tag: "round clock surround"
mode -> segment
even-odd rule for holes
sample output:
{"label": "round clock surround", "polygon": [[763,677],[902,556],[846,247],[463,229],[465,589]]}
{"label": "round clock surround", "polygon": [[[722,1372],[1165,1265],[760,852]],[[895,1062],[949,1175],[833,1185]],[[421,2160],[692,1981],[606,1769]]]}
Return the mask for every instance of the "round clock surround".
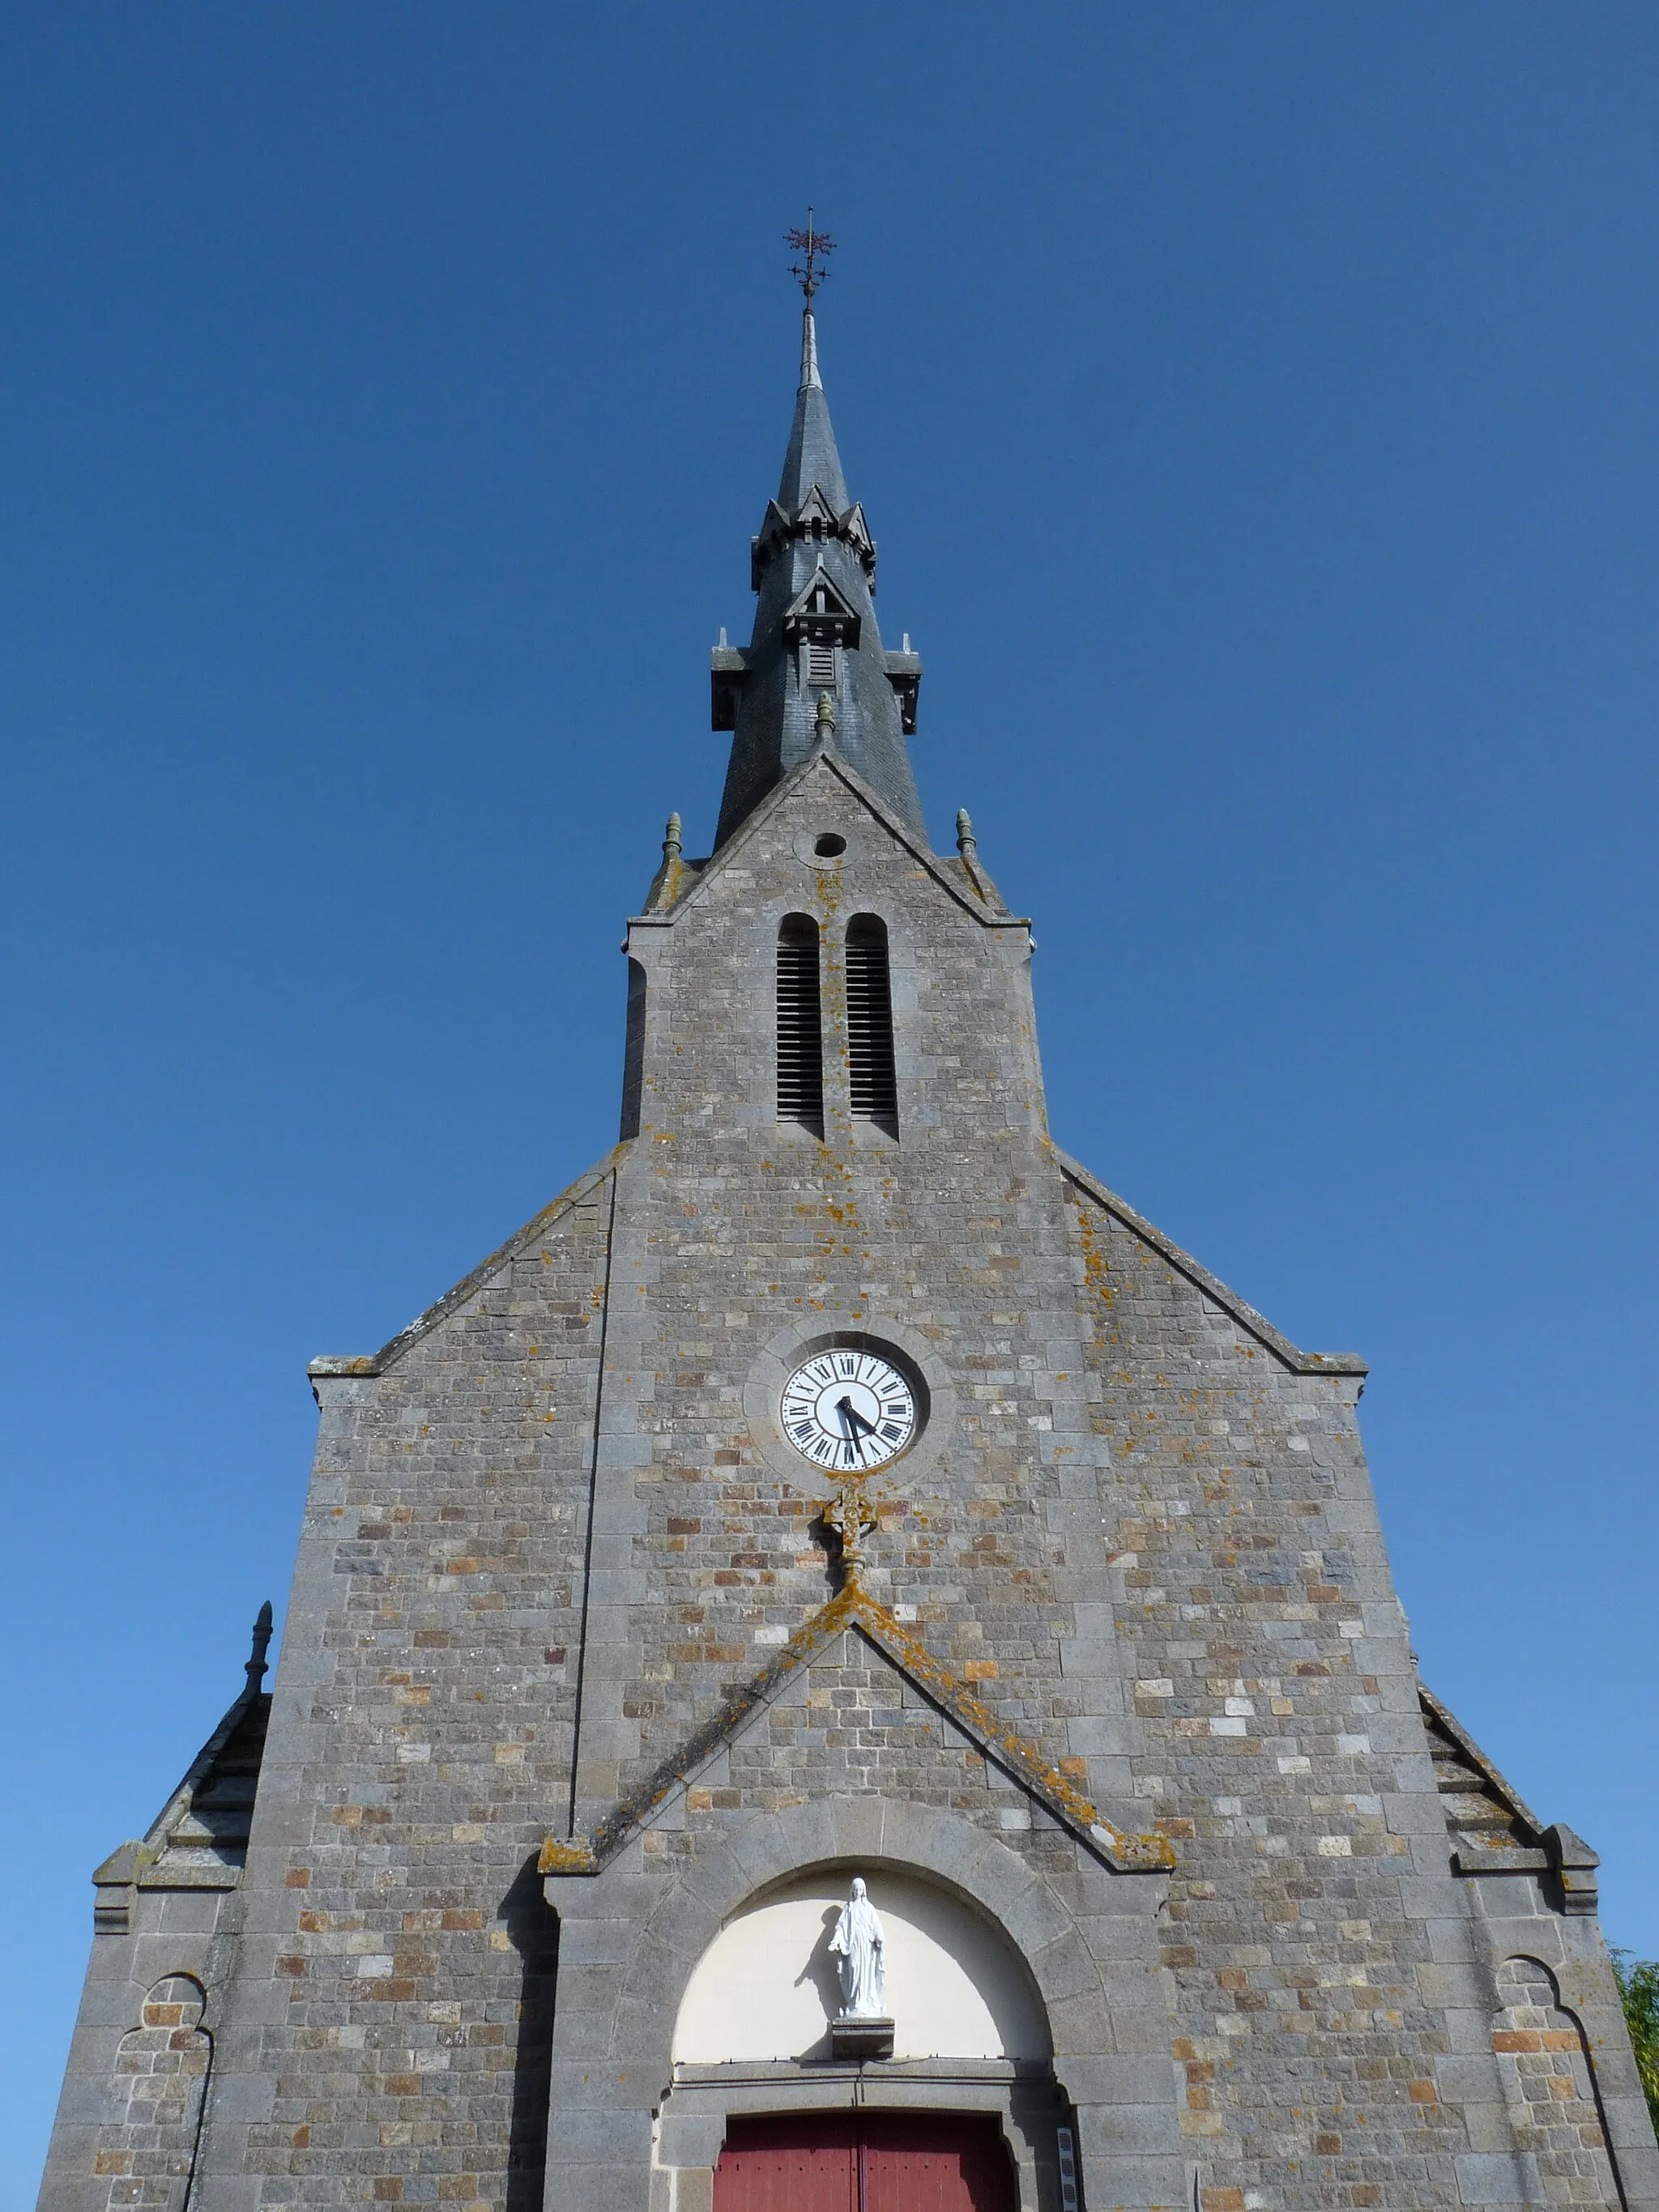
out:
{"label": "round clock surround", "polygon": [[823,1472],[841,1474],[875,1471],[898,1459],[917,1436],[922,1421],[917,1390],[910,1376],[884,1352],[865,1345],[832,1345],[811,1354],[796,1367],[783,1387],[780,1411],[784,1434],[798,1451]]}
{"label": "round clock surround", "polygon": [[[884,1493],[902,1494],[931,1472],[954,1432],[957,1399],[954,1380],[935,1343],[908,1322],[884,1314],[842,1317],[822,1313],[793,1323],[774,1335],[757,1356],[744,1389],[744,1404],[752,1442],[775,1474],[792,1487],[832,1498],[850,1475],[878,1477]],[[902,1445],[889,1438],[892,1455],[879,1461],[871,1452],[849,1467],[838,1452],[835,1464],[807,1455],[790,1436],[784,1418],[784,1394],[793,1378],[818,1355],[844,1352],[866,1354],[890,1366],[908,1384],[915,1409],[915,1427]],[[842,1427],[835,1405],[836,1391],[827,1409],[838,1440]]]}

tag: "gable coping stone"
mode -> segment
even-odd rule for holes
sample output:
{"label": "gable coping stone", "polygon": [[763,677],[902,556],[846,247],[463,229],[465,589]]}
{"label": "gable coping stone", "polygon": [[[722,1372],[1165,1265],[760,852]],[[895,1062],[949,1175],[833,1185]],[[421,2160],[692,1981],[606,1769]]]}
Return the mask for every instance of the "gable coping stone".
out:
{"label": "gable coping stone", "polygon": [[611,1177],[635,1140],[629,1138],[619,1142],[600,1163],[577,1179],[447,1291],[373,1354],[353,1356],[319,1356],[308,1362],[307,1374],[313,1380],[377,1376],[483,1287],[495,1273],[514,1259],[527,1244]]}
{"label": "gable coping stone", "polygon": [[1322,1353],[1304,1352],[1165,1234],[1049,1139],[1049,1148],[1063,1174],[1104,1209],[1152,1246],[1181,1273],[1209,1297],[1294,1373],[1364,1377],[1369,1374],[1369,1363],[1358,1354],[1346,1352]]}
{"label": "gable coping stone", "polygon": [[1004,1723],[883,1606],[850,1577],[842,1589],[808,1619],[774,1659],[749,1681],[731,1691],[707,1721],[598,1824],[588,1838],[547,1838],[538,1863],[543,1875],[596,1875],[666,1798],[755,1712],[790,1675],[817,1656],[839,1632],[857,1631],[939,1710],[1094,1854],[1118,1872],[1164,1870],[1175,1864],[1174,1847],[1162,1833],[1132,1834],[1117,1829],[1043,1756]]}
{"label": "gable coping stone", "polygon": [[680,864],[688,880],[675,903],[664,902],[631,918],[629,927],[671,927],[678,915],[744,848],[820,765],[829,769],[950,896],[952,901],[988,928],[1030,930],[1030,918],[993,910],[951,878],[947,866],[899,821],[869,784],[830,746],[818,745],[769,792],[728,839],[707,860]]}

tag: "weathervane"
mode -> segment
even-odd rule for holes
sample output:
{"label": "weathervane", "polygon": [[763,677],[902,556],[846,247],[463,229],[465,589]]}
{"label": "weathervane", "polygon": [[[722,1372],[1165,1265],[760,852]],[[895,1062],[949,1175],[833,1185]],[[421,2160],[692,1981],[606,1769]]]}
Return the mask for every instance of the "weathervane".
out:
{"label": "weathervane", "polygon": [[792,264],[791,272],[799,281],[810,309],[814,295],[830,272],[821,265],[823,258],[835,250],[835,241],[814,228],[814,210],[809,204],[807,225],[805,229],[793,228],[785,233],[785,243],[805,258],[801,263]]}

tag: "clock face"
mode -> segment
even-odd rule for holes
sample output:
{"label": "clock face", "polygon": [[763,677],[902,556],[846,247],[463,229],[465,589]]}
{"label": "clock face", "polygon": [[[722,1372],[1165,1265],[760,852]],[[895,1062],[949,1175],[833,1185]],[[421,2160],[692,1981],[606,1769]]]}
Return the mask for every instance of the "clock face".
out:
{"label": "clock face", "polygon": [[796,1369],[785,1385],[781,1403],[783,1431],[796,1449],[821,1468],[835,1472],[874,1469],[897,1457],[915,1438],[920,1424],[913,1386],[896,1366],[878,1355],[857,1349],[837,1347],[815,1354]]}

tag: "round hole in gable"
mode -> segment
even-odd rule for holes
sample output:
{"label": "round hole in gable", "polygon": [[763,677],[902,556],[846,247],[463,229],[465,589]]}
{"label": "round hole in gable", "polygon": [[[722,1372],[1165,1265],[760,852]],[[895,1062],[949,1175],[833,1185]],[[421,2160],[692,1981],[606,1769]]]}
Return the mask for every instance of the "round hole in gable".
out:
{"label": "round hole in gable", "polygon": [[815,855],[821,858],[836,858],[847,851],[847,839],[838,833],[828,832],[819,835],[815,840],[813,848]]}

